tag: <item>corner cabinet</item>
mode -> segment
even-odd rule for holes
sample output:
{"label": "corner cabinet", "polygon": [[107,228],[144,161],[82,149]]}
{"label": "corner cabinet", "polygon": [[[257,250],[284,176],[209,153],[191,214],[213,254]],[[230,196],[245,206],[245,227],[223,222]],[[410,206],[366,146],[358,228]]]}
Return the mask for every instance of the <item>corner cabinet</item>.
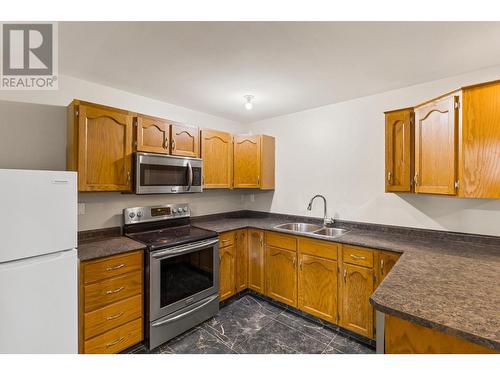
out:
{"label": "corner cabinet", "polygon": [[[500,123],[500,80],[464,87],[414,107],[414,140],[410,146],[414,144],[414,155],[412,147],[407,147],[408,138],[403,134],[408,133],[402,123],[408,123],[409,110],[401,110],[386,112],[386,168],[385,175],[387,192],[410,191],[407,176],[414,163],[413,184],[415,193],[445,195],[472,198],[500,198],[500,127],[496,125]],[[410,163],[406,160],[410,151]]]}
{"label": "corner cabinet", "polygon": [[233,155],[234,181],[233,188],[275,189],[275,138],[265,135],[236,135],[234,138]]}
{"label": "corner cabinet", "polygon": [[386,146],[385,165],[386,170],[385,187],[386,192],[408,192],[412,191],[412,180],[414,172],[414,163],[413,159],[414,151],[414,123],[414,113],[412,108],[408,108],[389,112],[385,112],[385,142]]}
{"label": "corner cabinet", "polygon": [[201,157],[203,161],[203,187],[206,189],[230,189],[233,185],[233,150],[232,135],[228,133],[209,129],[202,129],[200,133],[201,143]]}
{"label": "corner cabinet", "polygon": [[75,100],[68,106],[68,121],[67,170],[78,171],[78,191],[119,191],[126,192],[131,191],[133,127],[134,113],[90,103]]}

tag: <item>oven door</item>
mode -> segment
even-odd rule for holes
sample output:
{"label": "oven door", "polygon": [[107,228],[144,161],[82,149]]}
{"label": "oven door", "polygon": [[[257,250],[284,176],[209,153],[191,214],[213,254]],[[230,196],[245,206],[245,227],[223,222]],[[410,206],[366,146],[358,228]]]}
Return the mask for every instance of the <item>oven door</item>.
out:
{"label": "oven door", "polygon": [[197,302],[207,297],[218,293],[219,287],[219,242],[216,238],[196,242],[167,249],[150,252],[149,259],[150,263],[149,274],[149,319],[152,321]]}
{"label": "oven door", "polygon": [[202,173],[202,163],[201,159],[172,156],[147,153],[135,153],[136,164],[135,173],[135,194],[179,193],[185,193],[202,192],[202,187],[201,179]]}

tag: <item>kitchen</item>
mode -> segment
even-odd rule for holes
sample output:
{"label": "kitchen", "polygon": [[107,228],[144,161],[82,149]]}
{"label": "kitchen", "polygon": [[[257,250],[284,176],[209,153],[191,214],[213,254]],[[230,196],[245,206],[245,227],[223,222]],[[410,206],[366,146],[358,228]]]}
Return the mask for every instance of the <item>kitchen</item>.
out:
{"label": "kitchen", "polygon": [[[500,112],[500,54],[489,47],[500,33],[498,22],[423,23],[179,22],[57,22],[59,70],[57,90],[0,90],[0,158],[2,251],[0,255],[0,353],[145,354],[360,354],[457,354],[498,354],[500,350],[500,160]],[[418,55],[403,68],[397,59],[402,41],[419,32],[415,46],[437,57],[431,64]],[[467,36],[476,53],[466,58],[451,46],[454,39]],[[126,45],[132,45],[149,60],[127,60]],[[176,49],[176,59],[168,60],[169,51],[154,49],[159,43]],[[38,313],[34,317],[28,301],[36,300]]]}

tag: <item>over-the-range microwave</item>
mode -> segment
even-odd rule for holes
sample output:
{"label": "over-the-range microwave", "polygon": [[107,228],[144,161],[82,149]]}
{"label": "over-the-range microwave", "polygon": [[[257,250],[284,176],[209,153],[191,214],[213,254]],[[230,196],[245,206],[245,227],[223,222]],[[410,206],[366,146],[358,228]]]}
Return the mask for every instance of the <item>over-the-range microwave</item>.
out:
{"label": "over-the-range microwave", "polygon": [[189,193],[202,192],[202,160],[197,158],[184,157],[138,152],[135,155],[135,194],[142,194],[181,193]]}

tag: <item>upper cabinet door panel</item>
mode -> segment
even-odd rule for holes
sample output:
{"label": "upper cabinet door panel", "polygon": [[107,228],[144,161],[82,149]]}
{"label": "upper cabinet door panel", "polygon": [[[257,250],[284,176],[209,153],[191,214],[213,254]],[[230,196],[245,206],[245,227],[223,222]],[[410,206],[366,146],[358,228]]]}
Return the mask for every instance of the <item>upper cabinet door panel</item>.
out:
{"label": "upper cabinet door panel", "polygon": [[234,137],[234,188],[260,188],[260,177],[261,155],[260,151],[261,145],[261,138],[257,135],[239,135]]}
{"label": "upper cabinet door panel", "polygon": [[176,156],[199,157],[199,132],[198,128],[184,125],[177,123],[171,123],[171,154]]}
{"label": "upper cabinet door panel", "polygon": [[413,109],[403,109],[386,113],[385,135],[386,147],[386,165],[385,186],[387,192],[410,192],[412,188],[411,180],[413,173]]}
{"label": "upper cabinet door panel", "polygon": [[460,188],[459,194],[464,197],[485,198],[500,198],[500,82],[467,88],[463,90],[462,122]]}
{"label": "upper cabinet door panel", "polygon": [[458,113],[458,96],[451,95],[421,106],[415,109],[415,192],[420,193],[427,193],[452,195],[456,193],[455,184],[457,177],[457,139]]}
{"label": "upper cabinet door panel", "polygon": [[79,105],[78,134],[78,157],[79,191],[131,191],[131,171],[132,135],[133,119],[132,115],[110,109],[85,105]]}
{"label": "upper cabinet door panel", "polygon": [[139,116],[137,119],[137,151],[157,153],[168,154],[169,152],[169,126],[168,122],[153,118],[144,116]]}
{"label": "upper cabinet door panel", "polygon": [[232,188],[232,135],[228,133],[213,130],[203,129],[201,132],[201,157],[203,161],[204,188]]}

